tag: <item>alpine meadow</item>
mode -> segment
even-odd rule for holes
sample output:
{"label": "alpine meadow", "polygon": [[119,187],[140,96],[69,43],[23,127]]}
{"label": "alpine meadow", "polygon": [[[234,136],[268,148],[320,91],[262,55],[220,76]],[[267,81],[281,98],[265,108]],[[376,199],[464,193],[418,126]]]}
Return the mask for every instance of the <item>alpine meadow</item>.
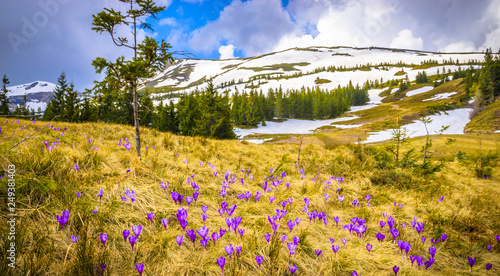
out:
{"label": "alpine meadow", "polygon": [[[39,6],[26,8],[35,15],[25,16],[23,5],[12,3],[3,14],[13,22],[24,22],[20,32],[3,21],[13,51],[36,52],[34,46],[59,49],[41,68],[27,65],[21,70],[14,69],[23,62],[37,63],[41,57],[28,61],[21,54],[6,58],[0,93],[0,184],[1,188],[0,269],[4,275],[347,275],[500,275],[500,43],[497,36],[500,6],[493,0],[471,6],[465,1],[382,1],[228,0],[207,1],[121,0],[77,2],[57,0],[40,0]],[[46,72],[57,77],[57,83],[31,80],[45,77]],[[72,35],[58,41],[70,26]],[[463,24],[479,24],[474,30]],[[22,80],[27,73],[32,82]]]}

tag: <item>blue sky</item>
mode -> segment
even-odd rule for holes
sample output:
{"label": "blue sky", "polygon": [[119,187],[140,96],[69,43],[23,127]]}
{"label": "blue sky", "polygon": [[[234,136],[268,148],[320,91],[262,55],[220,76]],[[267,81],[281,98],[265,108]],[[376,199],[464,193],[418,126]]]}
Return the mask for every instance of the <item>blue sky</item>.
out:
{"label": "blue sky", "polygon": [[[155,32],[141,31],[140,37],[151,36],[157,39],[164,39],[172,45],[172,50],[190,53],[192,58],[213,59],[239,57],[243,58],[294,47],[321,46],[376,46],[447,52],[468,51],[482,51],[489,46],[496,52],[500,47],[500,1],[488,0],[313,0],[156,0],[157,3],[168,8],[159,15],[159,21],[152,21]],[[117,0],[3,0],[0,6],[0,75],[7,74],[11,81],[11,86],[41,80],[55,83],[59,74],[65,70],[68,79],[73,82],[79,91],[92,87],[93,81],[101,78],[90,64],[98,56],[110,59],[123,55],[128,58],[132,55],[131,50],[114,46],[107,34],[100,35],[91,30],[92,16],[108,6],[118,9],[125,7]],[[130,30],[121,27],[118,32],[126,36]]]}

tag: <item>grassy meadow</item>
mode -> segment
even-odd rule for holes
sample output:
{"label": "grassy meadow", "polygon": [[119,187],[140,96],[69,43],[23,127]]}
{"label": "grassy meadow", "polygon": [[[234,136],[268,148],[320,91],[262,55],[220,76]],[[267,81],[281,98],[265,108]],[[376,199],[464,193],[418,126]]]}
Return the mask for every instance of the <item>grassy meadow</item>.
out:
{"label": "grassy meadow", "polygon": [[[495,239],[500,233],[500,190],[497,161],[490,163],[493,174],[486,179],[477,177],[471,163],[461,162],[451,150],[444,158],[435,153],[432,164],[444,164],[440,171],[432,172],[420,165],[421,153],[415,152],[415,160],[406,160],[406,166],[394,161],[394,154],[386,145],[321,145],[309,142],[302,145],[298,162],[299,146],[295,144],[255,145],[235,140],[223,141],[179,136],[142,128],[142,159],[136,157],[132,127],[97,123],[78,124],[34,122],[9,118],[2,125],[0,149],[3,175],[7,175],[8,165],[15,165],[16,269],[8,267],[7,255],[2,254],[1,269],[7,275],[138,275],[135,264],[144,263],[144,275],[222,275],[217,259],[225,256],[224,275],[290,275],[289,266],[297,265],[296,275],[350,275],[354,270],[360,275],[394,275],[393,266],[400,267],[398,275],[500,275],[500,242]],[[218,211],[223,201],[238,205],[232,217],[241,217],[240,229],[246,229],[242,236],[234,231],[227,231],[217,242],[209,241],[205,251],[199,236],[193,244],[185,233],[189,229],[198,229],[204,225],[201,206],[208,206],[206,224],[211,234],[227,227],[227,214],[221,216]],[[381,229],[380,220],[387,221],[391,215],[400,234],[395,240],[404,240],[412,245],[407,258],[393,240],[387,224]],[[427,270],[410,261],[410,255],[419,255],[428,260],[430,246],[436,247],[435,263]],[[188,205],[184,199],[181,207],[173,201],[170,193],[174,191],[184,196],[192,196],[195,191],[189,182],[188,177],[199,187],[199,198]],[[342,228],[356,217],[365,220],[367,229],[362,238]],[[276,209],[287,210],[274,236],[267,242],[264,234],[273,232],[267,216],[276,216]],[[130,243],[124,240],[122,232],[140,224],[143,229],[132,252]],[[2,193],[2,220],[8,220],[7,197],[7,176],[1,180]],[[2,221],[0,249],[5,252],[9,247],[7,236],[10,227]],[[187,228],[183,231],[176,215],[180,207],[187,210]],[[235,183],[229,184],[224,200],[220,195],[226,171]],[[324,212],[327,216],[327,222],[316,219],[310,222],[307,212]],[[57,218],[65,210],[70,210],[69,218],[62,231]],[[224,248],[230,245],[243,247],[239,256],[234,252],[230,259]],[[422,234],[418,235],[410,223],[414,219],[425,224]],[[482,144],[483,149],[499,150],[494,137]],[[287,243],[291,243],[294,236],[300,238],[294,255],[290,255]],[[303,219],[291,232],[286,223],[297,218]],[[473,154],[480,155],[477,146],[465,152],[465,160]],[[135,203],[128,198],[123,202],[127,189],[135,192]],[[253,193],[249,200],[236,198],[247,191]],[[124,143],[128,137],[133,149],[128,150],[117,142]],[[475,142],[460,140],[454,148],[469,145]],[[470,273],[468,257],[478,258]],[[304,197],[310,200],[308,211],[303,213]],[[43,141],[57,142],[49,152]],[[271,170],[276,182],[283,180],[276,188],[271,184]],[[375,236],[380,232],[387,237],[380,243]],[[180,249],[175,239],[179,236],[185,237]],[[100,239],[100,234],[109,234],[104,246]],[[255,259],[259,255],[264,258],[260,269]],[[146,218],[150,212],[157,214],[151,223]],[[331,238],[340,249],[334,255]],[[165,189],[159,187],[162,181],[171,184]],[[266,180],[271,191],[265,192],[263,186]],[[279,204],[290,199],[292,203],[283,207]],[[263,194],[257,202],[255,195],[257,190]],[[336,198],[340,195],[346,197],[342,204]],[[166,229],[162,224],[162,219],[169,219]],[[486,263],[492,263],[492,270],[486,271]],[[406,145],[400,150],[406,153],[411,146]],[[80,237],[76,243],[72,243],[72,235]],[[448,236],[444,243],[440,238],[443,233]],[[103,192],[102,199],[96,196],[101,188]],[[440,239],[436,245],[431,244],[431,239]],[[373,246],[369,257],[367,243]],[[334,219],[337,215],[341,221],[337,226]],[[319,258],[314,250],[323,250]],[[353,200],[358,200],[359,206],[353,206]],[[423,143],[419,138],[410,143]],[[281,235],[288,235],[284,243]],[[269,197],[276,197],[271,204]],[[368,206],[367,195],[371,195]]]}

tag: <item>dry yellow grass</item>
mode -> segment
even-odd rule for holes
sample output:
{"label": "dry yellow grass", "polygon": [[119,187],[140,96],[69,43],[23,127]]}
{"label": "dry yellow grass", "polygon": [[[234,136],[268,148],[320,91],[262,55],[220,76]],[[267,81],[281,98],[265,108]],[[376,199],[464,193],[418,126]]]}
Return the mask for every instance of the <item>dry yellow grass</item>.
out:
{"label": "dry yellow grass", "polygon": [[[395,264],[401,268],[398,275],[470,275],[466,258],[473,255],[478,261],[471,275],[485,275],[487,262],[494,264],[488,275],[500,275],[500,243],[495,240],[495,235],[500,235],[500,187],[498,179],[481,180],[454,161],[447,162],[442,171],[430,176],[423,176],[411,168],[394,168],[386,170],[395,176],[396,182],[384,184],[374,183],[387,171],[377,167],[375,147],[336,145],[327,150],[311,141],[302,147],[300,168],[296,165],[298,144],[257,145],[233,141],[223,141],[177,136],[148,129],[142,129],[143,145],[148,147],[140,161],[135,153],[115,144],[126,136],[133,140],[131,127],[103,124],[77,124],[53,123],[55,127],[68,128],[63,137],[61,131],[45,130],[10,151],[9,146],[47,123],[22,121],[4,124],[0,139],[4,140],[26,123],[26,128],[0,144],[3,171],[9,163],[16,166],[18,229],[18,268],[12,272],[3,261],[1,268],[9,275],[66,275],[76,275],[74,270],[106,262],[108,275],[138,275],[134,264],[145,263],[144,275],[220,275],[221,271],[216,262],[221,255],[226,257],[225,275],[288,275],[290,264],[297,264],[297,275],[350,275],[354,269],[361,275],[393,275],[392,268]],[[198,238],[193,247],[175,217],[179,205],[174,204],[169,194],[171,190],[190,196],[194,190],[186,181],[192,174],[200,190],[199,200],[186,207],[188,214],[188,230],[203,226],[201,206],[208,206],[206,226],[213,232],[228,226],[218,212],[222,199],[219,195],[225,170],[235,173],[237,182],[231,185],[225,200],[229,205],[238,204],[235,214],[243,219],[239,227],[246,230],[243,238],[234,233],[227,233],[215,245],[210,241],[205,252]],[[398,247],[391,242],[387,226],[380,230],[383,211],[394,217],[404,240],[412,243],[410,254],[418,254],[427,259],[430,240],[445,232],[449,238],[437,246],[436,263],[428,270],[412,268],[411,263],[400,255]],[[274,248],[280,253],[272,260],[264,234],[273,232],[266,216],[276,214],[280,202],[292,198],[293,202],[278,231],[278,235],[296,236],[301,238],[295,254],[289,259],[288,248],[279,241]],[[272,192],[264,193],[257,203],[254,196],[248,202],[235,199],[238,193],[262,191],[262,186],[272,167],[287,174],[282,185]],[[339,216],[344,225],[353,217],[365,218],[368,230],[364,239],[335,226],[334,216]],[[329,225],[317,221],[310,224],[307,215],[302,212],[304,197],[311,200],[309,211],[323,211],[328,215]],[[138,224],[145,226],[133,251],[123,239],[122,231]],[[424,234],[428,239],[423,247],[411,228],[410,222],[414,217],[425,223]],[[230,244],[243,247],[241,257],[228,259],[223,247]],[[72,215],[62,232],[55,216],[69,209]],[[324,193],[330,194],[330,200],[337,197],[337,187],[346,198],[342,206],[337,201],[325,203]],[[136,202],[120,202],[127,188],[136,191]],[[53,141],[60,137],[60,142],[52,152],[45,152],[42,140]],[[333,181],[327,191],[322,189],[330,176],[347,178],[341,185]],[[303,222],[290,233],[286,221],[301,217]],[[340,249],[335,260],[329,238],[333,238]],[[0,229],[2,236],[1,250],[5,248],[6,225],[2,222]],[[109,233],[105,248],[98,239],[100,233]],[[184,234],[184,242],[179,252],[175,237]],[[379,243],[374,236],[380,231],[386,235],[386,241]],[[71,243],[71,234],[82,234],[81,242]],[[355,198],[365,204],[362,208],[354,208],[351,203]],[[148,212],[156,212],[153,226],[146,218]],[[255,261],[257,254],[264,257],[261,271]],[[165,193],[159,186],[162,180],[171,184]],[[365,247],[367,243],[374,245],[370,259]],[[161,218],[170,218],[166,231],[161,224]],[[105,191],[101,201],[95,197],[99,188]],[[371,206],[367,208],[364,196],[372,195]],[[83,249],[83,233],[88,233],[87,248]],[[255,180],[251,180],[241,169],[249,169]],[[218,176],[214,177],[209,162],[215,165]],[[306,178],[301,180],[299,168],[305,169]],[[318,259],[314,252],[317,248],[324,251]],[[277,197],[273,204],[269,204],[269,196]],[[339,241],[344,238],[348,240],[345,248]],[[490,253],[486,249],[486,244],[494,245]],[[77,162],[81,168],[79,173],[73,167]],[[75,192],[82,192],[84,197],[76,198]],[[394,202],[404,204],[403,208],[395,207]],[[80,269],[80,275],[93,274]],[[100,213],[92,214],[97,204]],[[6,218],[6,210],[2,208],[2,218]],[[290,190],[286,189],[285,182],[290,182]],[[244,177],[246,186],[238,182]],[[407,223],[403,231],[400,223]],[[445,196],[441,203],[436,199]],[[6,184],[3,180],[2,192]]]}

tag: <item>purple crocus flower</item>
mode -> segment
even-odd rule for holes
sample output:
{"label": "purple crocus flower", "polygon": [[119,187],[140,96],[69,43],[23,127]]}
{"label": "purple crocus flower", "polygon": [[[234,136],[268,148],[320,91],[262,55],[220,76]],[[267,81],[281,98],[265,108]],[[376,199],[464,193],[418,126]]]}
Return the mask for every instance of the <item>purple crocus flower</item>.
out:
{"label": "purple crocus flower", "polygon": [[129,237],[130,233],[131,232],[127,229],[123,230],[123,234],[125,245],[128,237]]}
{"label": "purple crocus flower", "polygon": [[416,225],[415,229],[416,229],[419,235],[422,233],[424,226],[425,225],[421,222],[418,222]]}
{"label": "purple crocus flower", "polygon": [[186,196],[185,199],[188,205],[188,206],[192,203],[193,199],[192,197]]}
{"label": "purple crocus flower", "polygon": [[421,237],[422,244],[425,244],[426,240],[426,238],[425,237]]}
{"label": "purple crocus flower", "polygon": [[139,275],[143,276],[142,275],[144,268],[144,263],[138,263],[140,264],[136,264],[136,268],[139,274]]}
{"label": "purple crocus flower", "polygon": [[208,237],[209,231],[208,227],[204,226],[197,229],[198,234],[202,239],[206,239],[207,235]]}
{"label": "purple crocus flower", "polygon": [[468,262],[470,266],[470,271],[472,271],[472,267],[474,266],[476,262],[476,258],[469,257],[468,260]]}
{"label": "purple crocus flower", "polygon": [[500,244],[500,235],[497,235],[496,238],[499,244]]}
{"label": "purple crocus flower", "polygon": [[395,266],[393,268],[393,272],[394,272],[396,276],[399,271],[399,267]]}
{"label": "purple crocus flower", "polygon": [[227,245],[229,246],[225,246],[225,252],[229,255],[230,259],[232,254],[234,250],[234,249],[232,245],[232,244]]}
{"label": "purple crocus flower", "polygon": [[242,239],[245,232],[245,229],[239,229],[238,232],[240,235]]}
{"label": "purple crocus flower", "polygon": [[57,220],[61,226],[61,230],[63,231],[64,229],[64,225],[68,222],[70,213],[70,210],[65,210],[67,211],[63,211],[61,216],[57,215]]}
{"label": "purple crocus flower", "polygon": [[268,244],[269,244],[271,236],[271,234],[270,233],[266,233],[264,236]]}
{"label": "purple crocus flower", "polygon": [[129,239],[129,243],[131,244],[132,250],[133,251],[134,244],[136,243],[138,239],[137,236],[130,236]]}
{"label": "purple crocus flower", "polygon": [[317,249],[316,248],[315,253],[317,256],[318,257],[322,254],[322,250]]}
{"label": "purple crocus flower", "polygon": [[235,250],[238,256],[239,257],[242,250],[242,247],[241,246],[237,246],[236,248],[235,246]]}
{"label": "purple crocus flower", "polygon": [[262,260],[263,262],[263,257],[259,255],[257,256],[255,257],[257,258],[255,258],[258,265],[259,265],[259,269],[261,268]]}
{"label": "purple crocus flower", "polygon": [[447,237],[447,235],[446,234],[442,234],[441,237],[441,239],[444,243],[446,241]]}
{"label": "purple crocus flower", "polygon": [[80,235],[77,236],[79,237],[75,237],[73,234],[71,237],[73,243],[77,243],[79,241]]}
{"label": "purple crocus flower", "polygon": [[492,245],[486,245],[487,250],[490,251],[492,247]]}
{"label": "purple crocus flower", "polygon": [[351,276],[359,276],[359,275],[354,269],[353,272],[352,271]]}
{"label": "purple crocus flower", "polygon": [[376,236],[379,241],[380,242],[381,242],[385,239],[385,235],[381,233],[377,233]]}
{"label": "purple crocus flower", "polygon": [[101,201],[103,194],[103,189],[100,189],[97,195],[96,196],[97,198],[98,196]]}
{"label": "purple crocus flower", "polygon": [[295,225],[294,221],[291,220],[287,222],[287,225],[290,230],[290,232],[292,231],[295,226]]}
{"label": "purple crocus flower", "polygon": [[275,197],[271,197],[270,195],[269,199],[270,203],[273,203],[275,199]]}
{"label": "purple crocus flower", "polygon": [[487,263],[486,266],[486,270],[488,271],[492,268],[492,264],[491,263]]}
{"label": "purple crocus flower", "polygon": [[186,233],[191,240],[194,247],[194,243],[195,241],[197,236],[195,230],[193,229],[188,229],[186,232]]}
{"label": "purple crocus flower", "polygon": [[429,258],[429,260],[424,263],[426,269],[428,269],[434,264],[435,260],[434,258]]}
{"label": "purple crocus flower", "polygon": [[440,199],[437,200],[440,202],[442,202],[444,198],[444,196],[441,196]]}
{"label": "purple crocus flower", "polygon": [[387,224],[383,221],[380,221],[380,224],[381,228],[385,228],[383,227]]}
{"label": "purple crocus flower", "polygon": [[107,242],[108,234],[106,233],[102,234],[100,234],[100,239],[104,246],[105,246],[106,240]]}
{"label": "purple crocus flower", "polygon": [[224,275],[224,271],[225,261],[226,261],[224,257],[222,255],[221,257],[217,259],[217,262],[220,267],[222,271],[222,275]]}
{"label": "purple crocus flower", "polygon": [[214,243],[215,246],[215,242],[220,238],[220,236],[217,232],[213,232],[211,236],[212,236],[212,240]]}
{"label": "purple crocus flower", "polygon": [[210,239],[202,239],[201,238],[200,243],[204,248],[206,251],[206,245],[207,247],[208,241]]}
{"label": "purple crocus flower", "polygon": [[394,242],[396,239],[396,237],[400,236],[399,235],[399,231],[395,228],[392,228],[390,231],[393,237]]}
{"label": "purple crocus flower", "polygon": [[436,245],[438,242],[439,244],[439,239],[431,239],[431,242]]}
{"label": "purple crocus flower", "polygon": [[101,263],[101,264],[96,266],[96,272],[100,274],[98,275],[103,275],[105,270],[106,270],[107,265],[105,264],[107,263]]}
{"label": "purple crocus flower", "polygon": [[164,181],[161,181],[161,186],[160,184],[159,188],[163,188],[164,190],[164,192],[169,185],[170,185],[170,183],[166,183],[165,185]]}
{"label": "purple crocus flower", "polygon": [[75,166],[73,168],[79,172],[80,172],[79,167],[78,163],[77,165],[76,163]]}
{"label": "purple crocus flower", "polygon": [[294,264],[290,266],[289,269],[292,275],[296,272],[297,268],[298,267]]}
{"label": "purple crocus flower", "polygon": [[337,198],[339,201],[340,202],[342,203],[345,199],[345,197],[341,195],[340,194]]}
{"label": "purple crocus flower", "polygon": [[437,250],[436,249],[435,247],[431,247],[427,250],[429,250],[429,253],[432,257],[433,259],[435,255]]}
{"label": "purple crocus flower", "polygon": [[[199,192],[193,192],[193,195],[192,196],[195,202],[197,202],[197,200],[199,196]],[[198,189],[198,186],[196,186],[196,189]]]}
{"label": "purple crocus flower", "polygon": [[369,255],[369,257],[372,249],[372,245],[371,244],[367,244],[366,247],[367,251],[368,249]]}
{"label": "purple crocus flower", "polygon": [[81,192],[77,192],[76,195],[77,199],[78,198],[82,196],[82,193]]}
{"label": "purple crocus flower", "polygon": [[136,237],[138,238],[143,228],[142,225],[139,224],[138,226],[132,226],[132,230]]}
{"label": "purple crocus flower", "polygon": [[165,218],[162,219],[162,224],[164,227],[166,229],[169,222],[169,219]]}
{"label": "purple crocus flower", "polygon": [[156,214],[157,213],[150,212],[152,213],[147,213],[147,220],[151,221],[152,224],[153,222],[154,217],[155,219]]}
{"label": "purple crocus flower", "polygon": [[338,225],[341,221],[339,217],[337,216],[335,216],[334,219],[335,222],[337,226],[338,226]]}
{"label": "purple crocus flower", "polygon": [[341,242],[343,243],[344,247],[345,247],[347,240],[346,239],[342,239]]}
{"label": "purple crocus flower", "polygon": [[208,209],[208,207],[206,206],[202,206],[201,209],[203,213],[206,213]]}
{"label": "purple crocus flower", "polygon": [[413,266],[413,265],[417,258],[417,256],[413,255],[411,255],[410,258],[411,264],[412,262],[412,268]]}
{"label": "purple crocus flower", "polygon": [[177,241],[179,248],[179,252],[183,241],[183,236],[177,236],[176,239],[176,243]]}
{"label": "purple crocus flower", "polygon": [[332,245],[332,249],[335,254],[335,260],[336,258],[336,253],[338,252],[339,248],[340,247],[336,245]]}

